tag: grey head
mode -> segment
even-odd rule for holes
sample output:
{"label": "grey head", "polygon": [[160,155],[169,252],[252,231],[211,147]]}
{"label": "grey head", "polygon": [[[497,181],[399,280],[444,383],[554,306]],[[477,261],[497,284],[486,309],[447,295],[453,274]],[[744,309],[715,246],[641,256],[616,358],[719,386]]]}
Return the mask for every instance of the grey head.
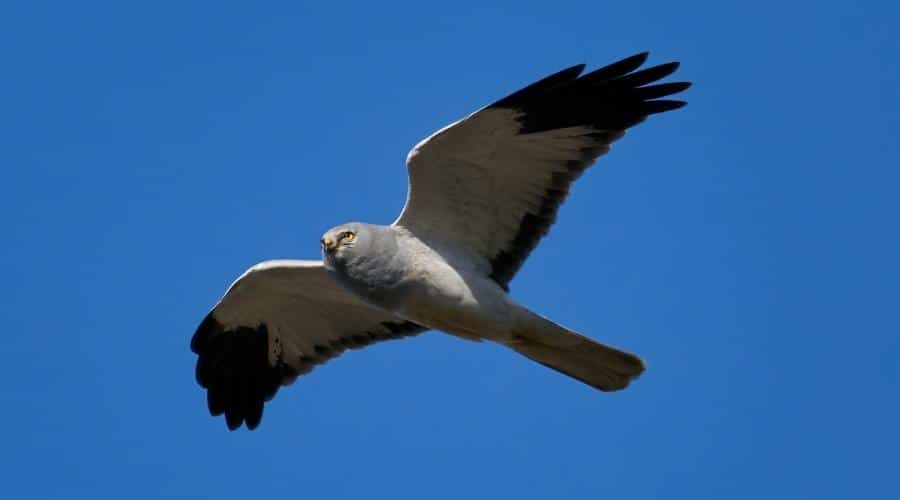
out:
{"label": "grey head", "polygon": [[395,232],[390,227],[354,222],[336,226],[325,232],[321,239],[322,254],[324,263],[328,270],[342,274],[352,274],[362,272],[369,274],[376,268],[383,268],[389,265],[397,253],[397,244]]}
{"label": "grey head", "polygon": [[333,227],[321,237],[322,253],[325,267],[336,281],[350,292],[365,300],[382,307],[388,307],[394,300],[398,285],[409,270],[404,264],[403,254],[399,251],[396,235],[392,227],[353,222]]}
{"label": "grey head", "polygon": [[371,244],[373,230],[370,225],[355,222],[351,222],[333,227],[324,233],[320,241],[323,259],[326,265],[332,267],[344,265],[366,254]]}

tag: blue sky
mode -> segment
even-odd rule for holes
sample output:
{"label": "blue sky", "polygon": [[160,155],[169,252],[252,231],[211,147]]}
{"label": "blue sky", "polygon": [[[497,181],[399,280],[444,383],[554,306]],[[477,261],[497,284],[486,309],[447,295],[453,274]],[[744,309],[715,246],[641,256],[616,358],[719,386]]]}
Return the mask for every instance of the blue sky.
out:
{"label": "blue sky", "polygon": [[[886,498],[896,493],[900,375],[898,233],[900,55],[895,30],[899,10],[887,2],[581,2],[303,5],[299,2],[255,4],[13,1],[0,6],[0,43],[3,47],[0,215],[5,282],[0,298],[4,327],[0,368],[0,475],[8,498],[519,498]],[[638,126],[576,184],[557,224],[511,285],[517,299],[565,325],[644,356],[650,368],[627,392],[601,394],[495,346],[470,344],[437,333],[347,354],[277,394],[257,432],[231,432],[206,413],[204,394],[194,381],[189,336],[232,279],[254,262],[272,258],[315,258],[322,230],[345,220],[393,221],[406,195],[406,151],[430,132],[548,73],[582,61],[596,67],[646,49],[654,62],[683,61],[678,78],[694,81],[685,109]]]}

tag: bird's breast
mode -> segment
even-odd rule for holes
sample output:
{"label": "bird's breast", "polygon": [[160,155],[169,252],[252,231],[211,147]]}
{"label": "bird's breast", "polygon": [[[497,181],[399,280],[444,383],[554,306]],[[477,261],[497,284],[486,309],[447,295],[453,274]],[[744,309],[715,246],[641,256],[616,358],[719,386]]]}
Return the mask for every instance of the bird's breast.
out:
{"label": "bird's breast", "polygon": [[334,262],[329,269],[333,277],[340,285],[351,293],[369,304],[386,310],[393,311],[397,305],[403,302],[408,293],[407,273],[401,267],[397,266],[388,259],[376,259],[363,257],[343,262]]}

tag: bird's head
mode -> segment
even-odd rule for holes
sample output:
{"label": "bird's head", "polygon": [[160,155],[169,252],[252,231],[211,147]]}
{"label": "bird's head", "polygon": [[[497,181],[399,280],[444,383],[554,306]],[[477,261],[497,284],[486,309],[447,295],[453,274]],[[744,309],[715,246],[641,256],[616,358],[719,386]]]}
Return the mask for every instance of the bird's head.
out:
{"label": "bird's head", "polygon": [[370,230],[367,224],[356,223],[349,223],[334,227],[325,232],[320,240],[323,258],[326,263],[339,263],[344,262],[358,255],[362,255],[369,244],[371,239]]}

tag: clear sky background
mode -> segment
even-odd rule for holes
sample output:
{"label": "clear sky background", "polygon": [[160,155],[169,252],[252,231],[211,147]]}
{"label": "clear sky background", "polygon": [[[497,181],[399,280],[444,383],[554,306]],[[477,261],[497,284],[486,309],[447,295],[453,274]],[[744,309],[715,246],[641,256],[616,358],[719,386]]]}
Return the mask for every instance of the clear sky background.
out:
{"label": "clear sky background", "polygon": [[[900,80],[896,6],[889,2],[473,2],[392,4],[322,3],[12,2],[0,6],[0,129],[2,263],[0,362],[0,480],[4,498],[652,499],[888,498],[897,494],[900,352],[897,190],[900,183]],[[197,324],[234,278],[253,263],[270,258],[317,258],[319,234],[346,219],[391,223],[406,197],[406,151],[432,131],[544,75],[581,61],[595,67],[647,49],[653,63],[681,60],[677,79],[693,80],[688,107],[638,126],[577,183],[554,228],[511,285],[516,298],[560,323],[644,356],[649,371],[626,392],[602,394],[503,350],[434,333],[346,354],[277,394],[257,431],[227,432],[223,419],[209,417],[187,344]]]}

